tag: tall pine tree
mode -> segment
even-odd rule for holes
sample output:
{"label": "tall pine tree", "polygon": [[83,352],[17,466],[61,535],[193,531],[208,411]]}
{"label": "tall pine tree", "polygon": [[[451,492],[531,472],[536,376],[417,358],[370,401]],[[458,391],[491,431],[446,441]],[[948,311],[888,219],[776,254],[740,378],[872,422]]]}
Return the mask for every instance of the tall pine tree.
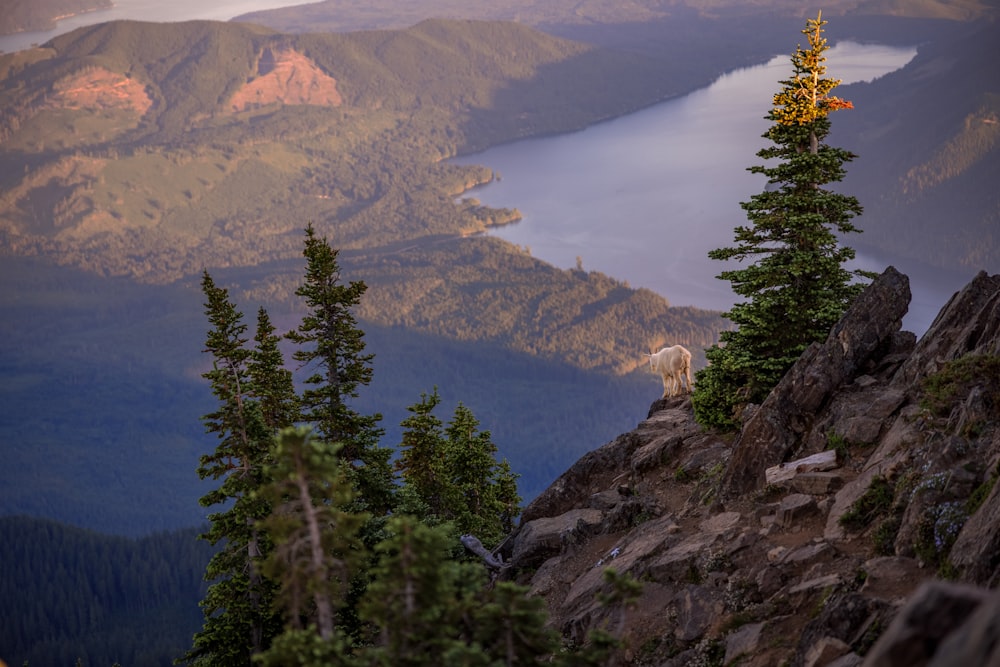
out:
{"label": "tall pine tree", "polygon": [[292,355],[308,372],[301,398],[302,416],[315,425],[323,439],[341,445],[341,458],[350,464],[357,490],[356,500],[374,516],[382,516],[392,509],[393,486],[390,449],[378,445],[383,431],[378,425],[382,415],[362,415],[352,407],[351,400],[358,397],[359,388],[371,383],[373,355],[365,352],[364,333],[358,326],[352,311],[368,288],[362,281],[343,282],[337,252],[325,238],[318,237],[311,223],[306,230],[304,253],[307,262],[305,279],[295,293],[305,300],[308,311],[298,328],[286,336],[299,347]]}
{"label": "tall pine tree", "polygon": [[767,176],[767,189],[741,204],[751,224],[735,228],[735,246],[710,251],[709,258],[720,260],[754,260],[748,267],[723,271],[718,278],[729,281],[735,293],[746,298],[725,314],[737,327],[721,334],[721,343],[705,351],[710,365],[698,373],[693,399],[697,420],[704,425],[735,429],[742,406],[761,401],[811,342],[823,339],[864,285],[856,280],[868,274],[843,267],[856,256],[854,250],[841,244],[840,235],[861,231],[850,221],[863,211],[857,199],[824,187],[843,179],[844,165],[855,157],[851,152],[824,144],[830,129],[829,112],[853,106],[829,93],[841,82],[826,77],[824,25],[821,15],[808,21],[804,31],[809,49],[798,48],[792,57],[793,75],[782,82],[767,118],[774,123],[763,136],[773,144],[756,153],[768,163],[748,168],[752,172]]}
{"label": "tall pine tree", "polygon": [[420,402],[407,408],[411,415],[401,422],[403,432],[395,467],[402,479],[405,490],[410,491],[423,503],[422,520],[431,516],[443,519],[449,515],[449,495],[450,477],[445,458],[445,441],[442,421],[432,412],[441,402],[436,386],[431,394],[422,394]]}
{"label": "tall pine tree", "polygon": [[207,431],[217,435],[219,441],[214,453],[202,456],[198,473],[201,478],[222,479],[220,486],[206,494],[200,501],[206,508],[223,504],[226,508],[210,515],[210,529],[203,537],[220,548],[206,568],[205,579],[213,582],[201,604],[205,617],[205,625],[194,637],[193,646],[181,660],[194,665],[226,667],[248,667],[252,655],[264,649],[280,630],[280,623],[271,608],[276,586],[256,574],[260,560],[266,555],[269,545],[258,523],[271,512],[270,504],[254,493],[264,482],[273,429],[269,428],[259,402],[254,399],[254,368],[260,364],[247,347],[246,327],[242,314],[232,303],[226,289],[217,286],[206,271],[202,280],[206,314],[212,327],[206,338],[206,351],[213,356],[213,368],[205,374],[219,403],[216,410],[204,416]]}
{"label": "tall pine tree", "polygon": [[299,418],[298,399],[294,385],[292,372],[284,366],[284,358],[279,348],[281,337],[277,333],[265,308],[260,308],[258,314],[255,343],[248,365],[253,397],[258,401],[262,418],[267,428],[274,437],[283,429],[293,425]]}
{"label": "tall pine tree", "polygon": [[514,529],[513,522],[519,512],[520,497],[517,492],[515,475],[506,460],[498,463],[495,458],[498,451],[489,431],[480,431],[478,421],[467,407],[459,403],[445,431],[447,437],[445,457],[450,472],[453,500],[454,521],[463,532],[474,534],[487,546],[495,546]]}

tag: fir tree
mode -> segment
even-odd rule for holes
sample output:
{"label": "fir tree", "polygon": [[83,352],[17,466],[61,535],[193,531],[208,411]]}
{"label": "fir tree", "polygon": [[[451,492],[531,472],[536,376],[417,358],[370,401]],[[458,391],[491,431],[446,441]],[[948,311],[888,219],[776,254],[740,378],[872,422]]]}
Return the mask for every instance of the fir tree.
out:
{"label": "fir tree", "polygon": [[413,414],[401,423],[404,429],[397,466],[406,490],[418,496],[426,512],[422,519],[453,522],[460,532],[473,534],[492,547],[513,530],[515,519],[519,512],[520,497],[517,488],[516,477],[506,460],[496,461],[497,448],[488,431],[478,431],[479,423],[469,408],[460,403],[456,408],[452,419],[446,427],[433,413],[441,400],[436,388],[431,395],[422,394],[421,402],[407,408]]}
{"label": "fir tree", "polygon": [[450,475],[451,517],[462,532],[474,534],[486,545],[494,546],[513,530],[513,521],[517,514],[520,501],[516,488],[516,478],[506,461],[498,464],[495,457],[498,451],[489,431],[478,431],[479,422],[468,408],[459,403],[445,431],[446,437],[445,461]]}
{"label": "fir tree", "polygon": [[404,485],[418,497],[423,504],[421,519],[426,519],[431,516],[444,517],[448,515],[448,499],[449,473],[445,459],[445,441],[442,421],[432,413],[441,401],[436,386],[432,394],[422,394],[420,402],[407,408],[411,415],[401,422],[403,433],[395,468],[400,474]]}
{"label": "fir tree", "polygon": [[544,658],[555,653],[559,647],[561,637],[547,625],[547,616],[544,598],[529,596],[526,588],[512,582],[498,582],[487,594],[483,603],[476,607],[474,622],[476,644],[483,647],[484,651],[497,662],[489,663],[507,666],[540,664]]}
{"label": "fir tree", "polygon": [[[482,569],[477,566],[474,570],[455,561],[451,552],[456,543],[447,525],[431,527],[412,517],[400,516],[389,520],[386,528],[390,536],[376,547],[379,558],[373,582],[369,586],[362,604],[363,618],[381,630],[374,649],[370,650],[362,663],[408,667],[421,667],[441,664],[442,655],[451,652],[463,642],[458,624],[459,619],[476,605],[472,595],[482,588]],[[474,572],[478,575],[470,582],[468,576]],[[462,653],[468,659],[468,651],[463,649]]]}
{"label": "fir tree", "polygon": [[258,312],[255,346],[248,364],[248,370],[252,388],[252,394],[259,404],[262,418],[266,426],[274,436],[282,429],[294,425],[298,418],[298,400],[291,371],[284,367],[284,359],[279,347],[281,336],[277,335],[265,308],[260,308]]}
{"label": "fir tree", "polygon": [[720,260],[755,260],[744,268],[723,271],[718,278],[729,281],[735,293],[746,298],[725,314],[737,327],[721,334],[720,343],[705,352],[710,365],[698,373],[692,404],[701,424],[734,429],[742,404],[761,401],[811,342],[823,339],[864,286],[856,280],[869,274],[844,268],[844,264],[855,257],[854,249],[841,245],[839,235],[861,231],[850,221],[863,210],[855,198],[824,188],[844,178],[844,165],[855,157],[851,152],[824,144],[830,129],[829,113],[853,105],[829,94],[840,82],[826,77],[824,24],[821,16],[807,21],[808,50],[799,47],[792,57],[793,73],[774,97],[774,105],[767,118],[774,123],[763,136],[773,144],[756,153],[769,163],[748,168],[752,172],[767,176],[767,189],[741,204],[751,224],[735,228],[735,246],[710,251],[709,258]]}
{"label": "fir tree", "polygon": [[201,478],[222,479],[221,485],[201,498],[201,505],[208,507],[227,503],[229,508],[210,514],[210,530],[202,537],[214,545],[222,545],[206,567],[205,580],[214,581],[201,604],[205,617],[205,625],[194,637],[192,649],[180,660],[194,665],[245,666],[250,664],[250,656],[266,647],[281,627],[270,606],[275,590],[272,583],[255,575],[258,563],[269,548],[260,535],[258,522],[270,513],[270,505],[253,493],[263,484],[271,437],[258,402],[251,398],[254,386],[250,371],[252,352],[246,348],[246,325],[224,288],[217,287],[209,274],[204,272],[201,287],[206,298],[205,311],[212,328],[207,335],[205,351],[213,355],[213,368],[205,374],[219,403],[218,408],[203,418],[208,432],[217,434],[219,442],[213,453],[202,456],[198,473]]}
{"label": "fir tree", "polygon": [[311,624],[324,642],[333,642],[337,630],[336,613],[344,598],[347,587],[361,553],[358,532],[365,519],[364,515],[344,511],[352,493],[338,454],[339,445],[322,441],[310,428],[301,426],[282,429],[275,443],[269,484],[262,488],[259,494],[270,502],[274,509],[264,522],[275,546],[263,565],[264,574],[281,583],[279,601],[291,630],[302,630]]}
{"label": "fir tree", "polygon": [[342,447],[340,457],[351,465],[358,493],[355,499],[375,516],[383,515],[392,508],[392,488],[391,450],[378,445],[383,432],[378,426],[381,415],[360,415],[349,403],[358,396],[359,387],[368,385],[372,378],[372,354],[365,353],[364,333],[358,326],[351,309],[358,305],[367,287],[362,281],[342,282],[337,250],[331,247],[326,239],[318,237],[311,224],[306,229],[304,253],[307,262],[305,280],[295,293],[306,301],[308,312],[297,329],[286,336],[299,346],[292,356],[310,373],[305,380],[306,388],[300,398],[303,417],[314,424],[323,438]]}

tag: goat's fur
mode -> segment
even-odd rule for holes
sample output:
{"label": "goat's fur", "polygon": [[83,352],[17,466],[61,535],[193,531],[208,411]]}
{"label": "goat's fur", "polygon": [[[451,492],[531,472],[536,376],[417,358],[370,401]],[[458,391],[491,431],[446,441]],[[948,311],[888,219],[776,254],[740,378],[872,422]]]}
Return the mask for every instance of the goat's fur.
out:
{"label": "goat's fur", "polygon": [[686,377],[686,392],[690,393],[692,389],[691,360],[691,353],[681,345],[675,345],[662,349],[654,354],[648,354],[651,370],[661,375],[664,389],[663,398],[679,395],[685,391],[684,381]]}

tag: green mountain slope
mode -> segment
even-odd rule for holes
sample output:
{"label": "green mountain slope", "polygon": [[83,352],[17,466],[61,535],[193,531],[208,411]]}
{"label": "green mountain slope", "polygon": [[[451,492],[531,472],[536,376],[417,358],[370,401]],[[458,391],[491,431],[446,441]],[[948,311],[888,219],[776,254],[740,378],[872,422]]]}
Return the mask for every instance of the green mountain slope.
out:
{"label": "green mountain slope", "polygon": [[204,593],[203,574],[212,550],[193,529],[152,535],[138,540],[103,535],[51,521],[24,517],[0,517],[0,591],[6,604],[0,625],[0,654],[10,665],[75,665],[79,659],[84,665],[107,666],[115,664],[149,667],[168,665],[190,646],[190,638],[204,620],[197,604]]}

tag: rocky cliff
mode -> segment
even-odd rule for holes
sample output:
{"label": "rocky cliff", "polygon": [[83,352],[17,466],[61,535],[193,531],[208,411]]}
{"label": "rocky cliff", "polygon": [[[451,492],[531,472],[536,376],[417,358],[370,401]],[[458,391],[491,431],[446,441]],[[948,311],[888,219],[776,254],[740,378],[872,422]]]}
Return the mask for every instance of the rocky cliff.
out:
{"label": "rocky cliff", "polygon": [[[636,429],[585,455],[525,509],[519,528],[502,546],[506,577],[526,584],[548,602],[551,620],[570,642],[582,642],[590,628],[625,627],[618,664],[670,666],[693,665],[795,666],[1000,665],[1000,595],[991,591],[1000,581],[1000,485],[994,485],[1000,466],[1000,277],[982,273],[947,303],[922,339],[899,329],[910,298],[908,278],[891,268],[875,280],[823,343],[811,346],[762,404],[746,411],[741,432],[734,437],[702,430],[694,421],[688,398],[658,400]],[[608,591],[603,572],[610,567],[643,583],[638,603],[625,609],[600,602]]]}

